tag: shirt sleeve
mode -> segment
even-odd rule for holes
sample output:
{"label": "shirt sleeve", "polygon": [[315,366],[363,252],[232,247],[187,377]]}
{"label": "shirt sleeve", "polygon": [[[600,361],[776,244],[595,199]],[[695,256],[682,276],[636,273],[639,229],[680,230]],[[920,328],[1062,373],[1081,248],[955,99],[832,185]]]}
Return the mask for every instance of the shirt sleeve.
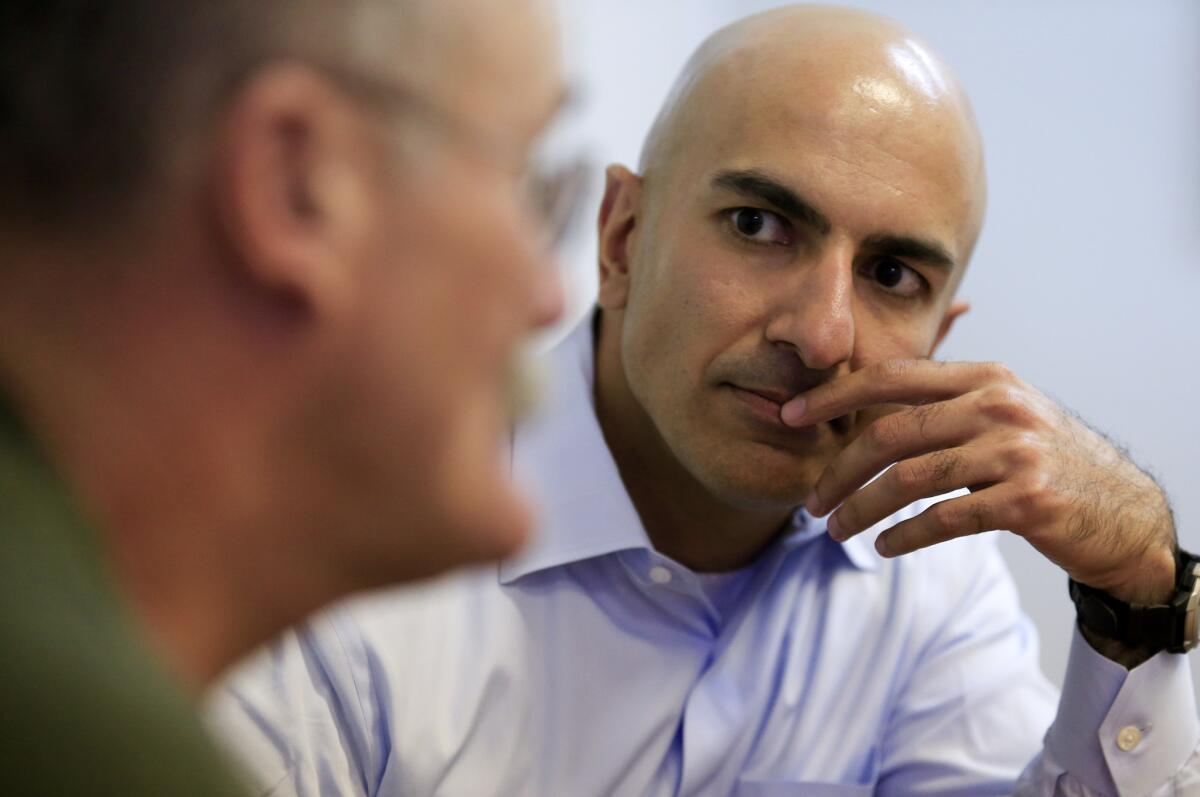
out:
{"label": "shirt sleeve", "polygon": [[340,797],[365,797],[374,793],[381,751],[372,741],[372,711],[359,700],[359,669],[369,666],[354,636],[347,634],[334,615],[319,615],[302,628],[286,632],[277,642],[231,674],[209,699],[207,717],[210,729],[242,765],[254,794],[275,797],[336,794]]}
{"label": "shirt sleeve", "polygon": [[1187,656],[1162,652],[1130,671],[1093,650],[1076,628],[1057,716],[1045,739],[1045,749],[1026,767],[1015,792],[1023,797],[1080,797],[1087,796],[1123,797],[1200,795],[1200,726]]}

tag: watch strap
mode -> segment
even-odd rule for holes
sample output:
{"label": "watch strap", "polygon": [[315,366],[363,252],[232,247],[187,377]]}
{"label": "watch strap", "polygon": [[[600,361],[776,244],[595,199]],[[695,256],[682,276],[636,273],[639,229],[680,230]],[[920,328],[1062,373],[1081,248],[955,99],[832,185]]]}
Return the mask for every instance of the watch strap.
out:
{"label": "watch strap", "polygon": [[1118,641],[1129,647],[1147,649],[1153,652],[1164,650],[1178,653],[1185,652],[1195,646],[1197,641],[1197,618],[1200,613],[1200,585],[1196,582],[1200,575],[1200,559],[1180,549],[1176,556],[1176,589],[1169,604],[1139,605],[1126,603],[1098,589],[1069,579],[1069,588],[1081,625],[1103,637]]}

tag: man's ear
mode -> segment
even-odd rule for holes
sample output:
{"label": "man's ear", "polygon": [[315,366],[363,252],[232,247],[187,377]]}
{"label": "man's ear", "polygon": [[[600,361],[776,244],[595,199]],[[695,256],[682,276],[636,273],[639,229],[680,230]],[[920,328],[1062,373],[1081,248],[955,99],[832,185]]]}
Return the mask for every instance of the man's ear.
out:
{"label": "man's ear", "polygon": [[955,300],[949,307],[940,322],[936,336],[929,353],[931,357],[937,350],[950,331],[956,320],[970,310],[970,306],[968,302],[960,300]]}
{"label": "man's ear", "polygon": [[600,208],[598,221],[599,243],[599,304],[603,309],[616,310],[624,307],[628,299],[632,242],[639,215],[642,179],[621,165],[610,165],[606,171],[605,194]]}
{"label": "man's ear", "polygon": [[268,67],[253,77],[233,98],[221,121],[212,186],[218,224],[238,277],[282,308],[315,317],[342,313],[353,297],[358,259],[354,254],[363,247],[370,206],[359,119],[351,102],[322,74],[297,64]]}

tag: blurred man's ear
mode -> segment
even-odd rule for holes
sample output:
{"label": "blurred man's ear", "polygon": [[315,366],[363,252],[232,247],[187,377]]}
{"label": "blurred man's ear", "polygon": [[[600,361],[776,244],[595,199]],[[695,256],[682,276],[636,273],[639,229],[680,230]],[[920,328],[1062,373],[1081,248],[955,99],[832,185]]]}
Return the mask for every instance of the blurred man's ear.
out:
{"label": "blurred man's ear", "polygon": [[313,319],[341,313],[352,299],[358,275],[354,274],[370,215],[367,173],[358,113],[350,100],[321,74],[303,66],[283,65],[265,69],[240,90],[226,111],[218,139],[213,191],[218,224],[239,275],[262,294],[292,311],[301,310]]}
{"label": "blurred man's ear", "polygon": [[939,325],[939,328],[934,341],[931,347],[929,355],[932,357],[948,334],[953,326],[956,320],[970,310],[970,306],[968,302],[960,300],[955,300],[948,308]]}
{"label": "blurred man's ear", "polygon": [[620,165],[610,165],[606,171],[606,188],[599,214],[599,304],[603,309],[614,310],[623,308],[628,300],[630,274],[629,267],[633,238],[639,213],[642,183],[641,178]]}

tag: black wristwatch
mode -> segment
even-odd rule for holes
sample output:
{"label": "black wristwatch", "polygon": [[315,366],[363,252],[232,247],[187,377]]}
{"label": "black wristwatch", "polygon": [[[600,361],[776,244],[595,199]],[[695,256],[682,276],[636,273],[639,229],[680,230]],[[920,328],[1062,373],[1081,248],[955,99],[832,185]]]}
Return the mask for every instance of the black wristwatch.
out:
{"label": "black wristwatch", "polygon": [[1176,589],[1168,604],[1147,606],[1128,604],[1092,587],[1069,580],[1069,589],[1081,625],[1101,636],[1118,641],[1131,648],[1145,648],[1155,651],[1165,650],[1175,653],[1184,653],[1197,646],[1200,636],[1198,621],[1200,614],[1200,557],[1179,549],[1176,556]]}

